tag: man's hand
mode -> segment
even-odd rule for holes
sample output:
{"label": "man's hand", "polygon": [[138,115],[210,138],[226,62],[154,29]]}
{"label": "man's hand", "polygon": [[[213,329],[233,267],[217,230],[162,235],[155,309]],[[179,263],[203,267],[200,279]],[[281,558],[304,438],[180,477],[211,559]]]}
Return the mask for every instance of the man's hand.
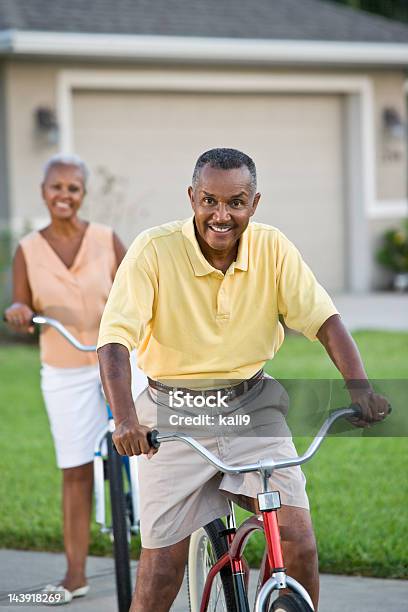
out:
{"label": "man's hand", "polygon": [[149,446],[147,439],[149,428],[139,424],[131,391],[131,373],[128,348],[116,342],[102,346],[98,351],[101,376],[105,394],[114,417],[116,428],[112,438],[119,454],[129,456],[145,454],[150,458],[159,450]]}
{"label": "man's hand", "polygon": [[126,418],[117,425],[115,431],[112,436],[113,441],[117,450],[120,455],[134,456],[135,455],[146,454],[149,459],[159,450],[149,446],[147,439],[147,434],[151,431],[147,426],[140,425],[136,417],[135,416]]}
{"label": "man's hand", "polygon": [[373,423],[381,421],[390,413],[391,408],[386,398],[374,392],[367,377],[358,349],[354,341],[344,326],[339,315],[333,315],[323,324],[317,333],[317,337],[342,375],[349,390],[352,402],[359,405],[361,409],[362,417],[349,419],[356,427],[368,427]]}
{"label": "man's hand", "polygon": [[353,403],[358,404],[361,409],[361,417],[357,418],[349,418],[350,422],[357,427],[368,427],[372,424],[384,420],[391,411],[391,406],[386,398],[376,393],[371,389],[367,389],[365,390],[350,390],[350,395]]}

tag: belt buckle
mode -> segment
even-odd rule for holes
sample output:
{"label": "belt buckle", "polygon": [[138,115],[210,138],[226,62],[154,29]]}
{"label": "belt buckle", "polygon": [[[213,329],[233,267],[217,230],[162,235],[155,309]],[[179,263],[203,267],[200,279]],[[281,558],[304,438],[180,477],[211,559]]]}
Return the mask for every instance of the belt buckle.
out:
{"label": "belt buckle", "polygon": [[236,397],[236,393],[234,387],[229,387],[227,391],[228,400],[230,401],[234,399]]}

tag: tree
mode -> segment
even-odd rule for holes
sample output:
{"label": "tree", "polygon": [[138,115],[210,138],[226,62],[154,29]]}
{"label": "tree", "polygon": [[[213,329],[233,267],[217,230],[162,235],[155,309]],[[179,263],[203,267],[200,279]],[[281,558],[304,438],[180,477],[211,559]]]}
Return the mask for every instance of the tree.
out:
{"label": "tree", "polygon": [[345,4],[353,8],[381,15],[388,18],[404,22],[408,22],[408,5],[407,0],[329,0],[341,4]]}

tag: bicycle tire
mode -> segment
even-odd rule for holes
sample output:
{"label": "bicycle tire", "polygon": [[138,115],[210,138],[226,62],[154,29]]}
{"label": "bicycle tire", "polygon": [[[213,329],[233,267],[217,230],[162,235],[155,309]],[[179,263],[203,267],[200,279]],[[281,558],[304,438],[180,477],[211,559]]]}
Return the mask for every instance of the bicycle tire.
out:
{"label": "bicycle tire", "polygon": [[112,434],[108,432],[107,437],[108,459],[108,469],[112,524],[115,572],[116,585],[118,608],[119,612],[128,612],[131,604],[132,592],[129,551],[129,529],[126,517],[126,499],[124,489],[122,466],[122,460],[112,442]]}
{"label": "bicycle tire", "polygon": [[[226,528],[221,519],[216,519],[191,535],[190,542],[187,569],[187,583],[190,612],[199,612],[205,581],[210,567],[227,552],[228,548],[226,537],[219,534]],[[228,564],[214,580],[207,612],[239,612],[236,603],[231,568]]]}
{"label": "bicycle tire", "polygon": [[313,612],[307,602],[295,593],[288,593],[279,596],[273,603],[270,609],[273,612]]}

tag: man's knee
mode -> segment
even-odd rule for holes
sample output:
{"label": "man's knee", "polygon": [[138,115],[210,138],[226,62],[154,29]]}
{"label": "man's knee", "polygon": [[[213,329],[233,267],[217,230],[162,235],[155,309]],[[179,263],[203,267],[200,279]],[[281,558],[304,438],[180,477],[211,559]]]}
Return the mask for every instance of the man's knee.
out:
{"label": "man's knee", "polygon": [[317,559],[317,548],[315,539],[313,533],[309,534],[306,534],[298,540],[296,548],[296,557],[298,562],[304,564],[309,563]]}
{"label": "man's knee", "polygon": [[283,506],[278,513],[282,543],[285,550],[286,556],[289,556],[292,562],[309,563],[317,558],[317,550],[315,537],[309,512],[304,509],[295,507]]}

